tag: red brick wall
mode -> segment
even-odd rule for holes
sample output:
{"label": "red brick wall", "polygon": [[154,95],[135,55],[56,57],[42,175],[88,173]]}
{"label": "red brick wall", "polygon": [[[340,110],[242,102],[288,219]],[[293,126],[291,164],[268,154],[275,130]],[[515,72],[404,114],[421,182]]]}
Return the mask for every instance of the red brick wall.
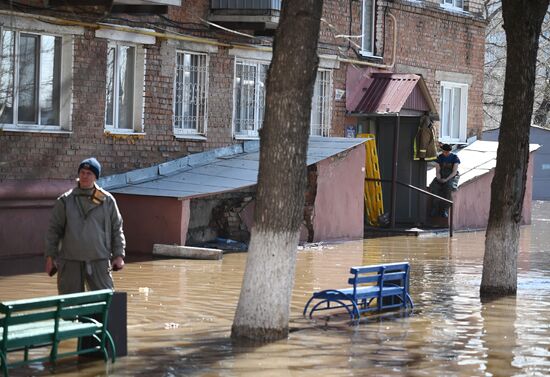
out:
{"label": "red brick wall", "polygon": [[[144,105],[144,137],[116,137],[104,134],[105,82],[107,40],[95,39],[91,30],[84,36],[76,37],[74,45],[72,130],[71,134],[16,132],[0,131],[0,179],[69,179],[74,177],[77,164],[88,156],[96,156],[103,165],[103,173],[107,175],[145,167],[189,154],[234,143],[231,124],[232,110],[234,57],[228,54],[228,48],[219,46],[217,54],[210,54],[207,141],[174,139],[172,128],[172,109],[174,60],[161,53],[165,42],[158,39],[156,45],[146,46],[146,63]],[[439,106],[439,83],[435,81],[435,70],[441,70],[473,74],[473,84],[469,87],[468,136],[481,133],[482,125],[482,90],[484,31],[484,23],[473,18],[461,17],[440,10],[438,6],[417,6],[406,3],[380,1],[377,16],[378,33],[377,42],[377,55],[384,55],[384,61],[376,60],[377,63],[390,63],[392,42],[391,25],[384,17],[386,9],[396,17],[398,29],[397,64],[420,67],[427,72],[425,79],[437,106]],[[353,43],[335,35],[358,35],[360,31],[360,1],[326,0],[320,37],[320,53],[360,59],[353,50]],[[263,39],[250,39],[207,28],[199,19],[207,17],[209,0],[185,2],[181,8],[171,8],[169,16],[196,30],[195,35],[224,41],[237,39],[249,43],[260,43]],[[345,122],[345,99],[333,101],[332,136],[344,136]],[[340,63],[340,68],[333,71],[333,92],[345,89],[346,63]],[[360,45],[359,38],[353,40]]]}
{"label": "red brick wall", "polygon": [[[388,2],[389,10],[395,17],[397,21],[397,49],[396,64],[420,67],[419,72],[428,73],[424,78],[439,112],[440,83],[436,79],[436,71],[446,71],[472,75],[472,82],[468,89],[468,117],[467,121],[468,137],[474,135],[480,136],[483,122],[482,104],[483,76],[485,37],[485,22],[475,18],[461,16],[442,10],[438,7],[426,8],[418,6]],[[386,37],[385,56],[391,56],[392,38]],[[387,34],[391,34],[391,25],[388,21]]]}

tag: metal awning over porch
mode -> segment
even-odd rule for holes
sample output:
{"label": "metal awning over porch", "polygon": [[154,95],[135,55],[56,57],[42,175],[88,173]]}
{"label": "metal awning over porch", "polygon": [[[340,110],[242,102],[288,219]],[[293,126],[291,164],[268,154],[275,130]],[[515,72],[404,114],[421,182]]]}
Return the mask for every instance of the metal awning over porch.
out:
{"label": "metal awning over porch", "polygon": [[373,115],[381,115],[411,112],[422,113],[428,112],[436,116],[437,111],[433,100],[430,95],[425,82],[422,76],[414,74],[382,73],[372,73],[356,82],[359,87],[355,87],[353,93],[355,93],[347,104],[349,111],[354,114]]}

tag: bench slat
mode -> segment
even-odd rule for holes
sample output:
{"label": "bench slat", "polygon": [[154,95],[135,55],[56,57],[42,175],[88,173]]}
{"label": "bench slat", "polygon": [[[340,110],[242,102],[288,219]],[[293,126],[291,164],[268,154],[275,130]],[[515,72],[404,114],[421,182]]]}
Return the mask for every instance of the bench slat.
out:
{"label": "bench slat", "polygon": [[3,318],[0,319],[0,326],[4,327],[7,326],[16,325],[24,323],[35,322],[47,320],[55,318],[57,314],[56,310],[51,310],[49,309],[41,312],[25,313]]}
{"label": "bench slat", "polygon": [[50,306],[56,306],[59,301],[62,300],[66,302],[70,302],[75,304],[105,300],[113,291],[109,289],[103,289],[105,290],[90,291],[86,292],[44,297],[9,301],[0,303],[0,313],[5,313],[11,306],[11,310],[23,311],[26,310],[44,308]]}
{"label": "bench slat", "polygon": [[88,315],[100,313],[104,313],[108,304],[107,302],[99,302],[97,303],[87,304],[80,306],[72,306],[61,309],[60,317],[65,318],[73,318],[79,315]]}

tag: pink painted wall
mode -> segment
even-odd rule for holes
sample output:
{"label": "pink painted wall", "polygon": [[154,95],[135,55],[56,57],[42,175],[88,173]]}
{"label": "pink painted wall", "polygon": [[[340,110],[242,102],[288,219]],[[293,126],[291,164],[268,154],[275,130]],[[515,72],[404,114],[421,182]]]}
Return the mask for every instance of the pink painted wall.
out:
{"label": "pink painted wall", "polygon": [[[479,229],[485,229],[487,226],[490,206],[491,188],[491,183],[494,176],[494,169],[490,172],[460,186],[458,191],[453,194],[453,213],[454,229],[458,230]],[[532,195],[533,173],[533,153],[531,153],[527,174],[526,190],[524,199],[521,225],[531,224],[531,211]]]}
{"label": "pink painted wall", "polygon": [[136,253],[145,254],[151,254],[154,243],[185,245],[190,212],[189,204],[189,200],[180,200],[176,198],[150,197],[146,197],[122,194],[114,194],[116,199],[124,221],[123,226],[127,244],[126,250],[128,254]]}
{"label": "pink painted wall", "polygon": [[[317,195],[315,201],[314,242],[339,239],[355,239],[363,237],[363,194],[365,150],[362,145],[336,156],[317,163]],[[73,180],[52,181],[47,179],[33,181],[0,181],[0,257],[35,256],[44,255],[44,240],[53,203],[58,196],[75,185]],[[185,245],[190,215],[190,201],[171,198],[149,197],[121,194],[114,194],[123,217],[125,234],[127,242],[127,253],[151,254],[154,243]],[[242,215],[246,223],[253,220],[253,202]]]}
{"label": "pink painted wall", "polygon": [[[339,155],[322,161],[317,164],[318,177],[317,182],[317,193],[315,201],[314,228],[314,242],[341,239],[358,239],[363,238],[364,224],[364,180],[365,148],[363,144]],[[304,232],[301,232],[301,242],[303,240]]]}
{"label": "pink painted wall", "polygon": [[7,257],[42,256],[45,249],[45,239],[51,211],[56,198],[75,185],[73,180],[4,180],[0,182],[0,258]]}

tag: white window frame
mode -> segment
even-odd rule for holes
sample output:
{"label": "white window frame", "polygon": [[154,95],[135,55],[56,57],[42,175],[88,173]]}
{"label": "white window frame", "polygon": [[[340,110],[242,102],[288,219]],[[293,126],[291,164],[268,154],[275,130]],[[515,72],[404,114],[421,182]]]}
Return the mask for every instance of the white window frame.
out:
{"label": "white window frame", "polygon": [[[54,133],[70,131],[71,126],[70,119],[71,107],[70,103],[72,84],[72,52],[73,46],[71,37],[48,31],[40,32],[29,30],[6,28],[0,28],[0,40],[3,44],[3,32],[8,31],[14,33],[14,48],[13,52],[14,60],[13,64],[11,96],[13,114],[11,123],[6,123],[0,124],[0,129],[5,131],[26,132],[52,132]],[[48,125],[42,124],[41,113],[40,109],[41,103],[41,92],[40,88],[42,80],[42,65],[40,61],[42,56],[39,51],[35,56],[35,60],[37,64],[37,70],[35,78],[36,89],[35,90],[35,100],[36,122],[31,123],[20,121],[19,106],[19,99],[20,43],[21,34],[37,36],[38,40],[38,49],[41,45],[42,37],[49,37],[60,38],[59,56],[55,58],[59,64],[58,78],[57,101],[57,112],[58,124]]]}
{"label": "white window frame", "polygon": [[[361,13],[361,49],[360,53],[364,56],[374,56],[375,49],[376,11],[376,0],[362,0]],[[370,34],[370,42],[369,44],[366,37],[365,37],[367,33]],[[365,30],[366,25],[370,26],[369,30]]]}
{"label": "white window frame", "polygon": [[[466,142],[467,126],[468,84],[444,81],[440,81],[440,115],[441,117],[439,131],[439,140],[448,143],[462,143]],[[457,106],[454,100],[456,91],[460,91],[460,106]],[[459,118],[458,123],[453,118],[458,110]],[[452,99],[450,100],[446,94],[446,91],[450,91]],[[458,128],[457,132],[452,132]]]}
{"label": "white window frame", "polygon": [[119,42],[109,42],[108,46],[106,60],[110,51],[113,47],[115,51],[114,80],[113,98],[117,99],[120,91],[119,82],[120,68],[119,53],[122,48],[133,48],[134,53],[133,76],[131,111],[130,127],[126,128],[121,128],[119,122],[120,112],[118,101],[113,101],[113,124],[107,124],[107,112],[108,108],[107,103],[107,85],[109,81],[106,75],[105,96],[105,100],[104,123],[106,132],[116,134],[134,134],[143,132],[143,99],[145,63],[145,51],[143,47],[135,44]]}
{"label": "white window frame", "polygon": [[[209,55],[205,53],[200,53],[188,51],[176,51],[176,59],[174,79],[174,109],[173,128],[175,137],[188,137],[193,138],[193,136],[205,137],[207,129],[207,115],[209,64]],[[178,66],[179,57],[183,55],[194,56],[198,57],[200,66],[194,67],[198,77],[197,87],[195,91],[185,90],[189,88],[189,83],[183,83],[183,87],[178,87],[178,72],[183,71],[182,67]],[[183,110],[192,98],[199,102],[195,106],[197,114],[191,116],[194,123],[194,128],[184,128],[183,125],[185,120],[183,116]],[[178,116],[178,107],[181,106],[182,115]]]}
{"label": "white window frame", "polygon": [[[324,69],[319,69],[316,77],[312,99],[310,129],[310,135],[315,136],[330,137],[331,123],[332,105],[333,87],[332,70]],[[316,123],[315,120],[319,120]]]}
{"label": "white window frame", "polygon": [[464,1],[466,0],[440,0],[440,3],[441,7],[451,10],[458,10],[462,11],[464,6]]}
{"label": "white window frame", "polygon": [[[263,117],[265,109],[265,95],[266,97],[265,85],[267,77],[267,68],[266,71],[266,75],[263,83],[258,79],[257,75],[261,73],[262,66],[269,66],[269,62],[258,60],[240,58],[236,58],[234,68],[234,82],[233,89],[234,93],[233,98],[233,113],[232,120],[234,137],[237,139],[257,139],[259,136],[259,131],[263,124]],[[237,78],[237,67],[239,64],[248,66],[252,66],[256,68],[256,75],[254,78],[254,93],[253,126],[253,130],[239,130],[237,123],[237,115],[238,111],[237,106],[237,97],[243,93],[238,93]]]}

